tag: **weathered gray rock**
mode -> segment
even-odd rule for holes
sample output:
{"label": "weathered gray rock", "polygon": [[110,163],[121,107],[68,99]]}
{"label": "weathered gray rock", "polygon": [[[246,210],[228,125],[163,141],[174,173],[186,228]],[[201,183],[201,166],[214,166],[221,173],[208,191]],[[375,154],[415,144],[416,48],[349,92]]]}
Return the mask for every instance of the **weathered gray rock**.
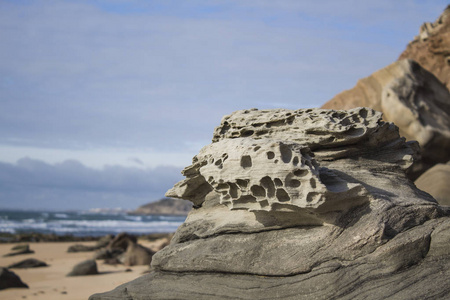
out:
{"label": "weathered gray rock", "polygon": [[92,246],[90,246],[82,244],[77,244],[69,246],[67,252],[71,253],[78,252],[89,252],[93,251],[98,250],[105,247],[113,240],[114,236],[112,235],[106,235],[98,240],[96,244]]}
{"label": "weathered gray rock", "polygon": [[71,272],[66,275],[69,276],[77,276],[92,275],[99,274],[98,272],[97,265],[95,260],[86,260],[74,266]]}
{"label": "weathered gray rock", "polygon": [[450,161],[446,164],[438,164],[434,166],[428,170],[423,174],[415,181],[415,185],[420,189],[428,193],[434,197],[440,205],[450,206]]}
{"label": "weathered gray rock", "polygon": [[8,266],[8,268],[30,268],[45,267],[49,266],[44,262],[33,258],[29,258],[16,263],[14,263]]}
{"label": "weathered gray rock", "polygon": [[[100,257],[105,257],[108,259],[112,259],[121,263],[128,266],[139,265],[147,265],[151,263],[153,255],[155,254],[155,252],[137,243],[137,240],[135,236],[124,233],[120,233],[112,240],[110,242],[106,249],[106,252],[102,252],[98,253],[99,256],[95,255],[96,259]],[[110,255],[112,257],[107,257]],[[113,259],[117,258],[117,260]]]}
{"label": "weathered gray rock", "polygon": [[28,288],[27,284],[23,283],[19,276],[14,273],[14,272],[10,271],[6,268],[0,267],[0,290],[6,289],[9,288]]}
{"label": "weathered gray rock", "polygon": [[27,244],[21,244],[13,247],[11,248],[12,252],[8,253],[2,256],[6,257],[20,255],[27,254],[31,254],[35,252],[29,248],[31,247]]}
{"label": "weathered gray rock", "polygon": [[407,178],[405,173],[417,155],[417,143],[400,138],[397,127],[381,120],[381,114],[365,107],[345,111],[337,111],[316,109],[302,110],[253,110],[239,111],[225,117],[215,131],[213,143],[203,148],[193,160],[193,164],[182,171],[186,178],[168,192],[167,196],[189,199],[195,205],[184,224],[180,226],[170,244],[153,256],[151,273],[107,293],[94,295],[89,299],[378,299],[387,298],[410,299],[439,298],[450,295],[450,288],[445,282],[450,273],[450,252],[446,246],[450,239],[450,208],[440,207],[430,195],[419,190]]}

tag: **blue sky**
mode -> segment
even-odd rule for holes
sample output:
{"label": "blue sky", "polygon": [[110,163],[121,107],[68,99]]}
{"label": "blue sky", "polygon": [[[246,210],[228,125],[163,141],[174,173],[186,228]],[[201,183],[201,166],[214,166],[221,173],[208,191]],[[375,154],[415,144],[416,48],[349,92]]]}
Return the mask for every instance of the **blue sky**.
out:
{"label": "blue sky", "polygon": [[[435,20],[448,4],[444,1],[305,1],[195,0],[191,1],[83,0],[0,1],[0,163],[0,207],[26,207],[83,208],[112,206],[133,207],[161,197],[166,189],[181,178],[179,172],[204,145],[210,143],[213,130],[223,116],[239,109],[254,108],[299,108],[318,107],[341,91],[353,87],[356,81],[393,62],[418,32],[421,23]],[[87,193],[80,181],[81,173],[88,178],[105,178],[102,182],[94,180]],[[119,193],[106,183],[111,177],[111,168],[115,168]],[[139,187],[133,186],[126,178],[145,178]],[[64,178],[64,183],[54,184],[55,178]],[[76,204],[77,197],[91,200]],[[136,189],[136,196],[124,191]]]}

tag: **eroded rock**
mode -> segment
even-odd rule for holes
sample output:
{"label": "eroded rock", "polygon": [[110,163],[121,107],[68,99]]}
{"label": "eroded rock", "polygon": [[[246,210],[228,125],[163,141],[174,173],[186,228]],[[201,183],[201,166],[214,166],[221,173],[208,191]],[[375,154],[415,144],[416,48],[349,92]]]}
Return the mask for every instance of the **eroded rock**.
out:
{"label": "eroded rock", "polygon": [[419,30],[419,35],[414,38],[414,40],[409,43],[404,52],[400,55],[399,59],[412,59],[418,62],[424,68],[432,73],[450,90],[450,7],[449,5],[434,23],[427,22],[422,25]]}
{"label": "eroded rock", "polygon": [[[338,111],[318,109],[300,110],[248,110],[236,112],[224,118],[214,134],[213,143],[203,148],[193,160],[193,164],[182,171],[186,178],[168,192],[167,196],[189,199],[195,205],[183,225],[179,227],[170,244],[153,256],[151,273],[107,293],[94,295],[89,299],[228,299],[272,299],[375,299],[395,297],[405,299],[444,296],[450,293],[445,281],[450,274],[450,252],[443,246],[450,241],[450,208],[440,207],[430,195],[417,189],[404,174],[417,156],[417,142],[407,142],[400,137],[396,126],[382,120],[381,114],[369,108],[358,108],[347,111]],[[436,277],[435,268],[441,273]]]}

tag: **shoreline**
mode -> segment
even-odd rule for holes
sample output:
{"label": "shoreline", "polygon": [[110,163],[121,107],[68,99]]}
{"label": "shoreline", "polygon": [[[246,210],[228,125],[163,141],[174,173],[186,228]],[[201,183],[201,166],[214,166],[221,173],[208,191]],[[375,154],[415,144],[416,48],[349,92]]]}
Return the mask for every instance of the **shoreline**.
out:
{"label": "shoreline", "polygon": [[[46,267],[23,269],[8,269],[20,277],[23,282],[27,284],[30,288],[11,288],[0,290],[0,298],[13,300],[18,299],[47,299],[51,300],[62,299],[86,299],[91,295],[95,293],[105,292],[113,289],[119,285],[137,278],[143,275],[150,270],[150,265],[132,266],[127,266],[119,264],[115,265],[104,264],[104,262],[97,260],[98,270],[100,274],[71,277],[65,277],[72,269],[78,263],[88,259],[92,259],[95,252],[82,252],[68,253],[67,250],[71,245],[78,244],[82,244],[88,246],[93,246],[96,241],[66,241],[50,242],[26,242],[35,253],[6,257],[2,255],[9,253],[12,247],[20,243],[0,243],[0,266],[5,267],[22,260],[30,258],[34,258],[45,262],[50,266]],[[138,243],[151,249],[158,249],[165,238],[150,241],[145,239],[140,238]]]}
{"label": "shoreline", "polygon": [[[32,232],[22,233],[14,233],[0,232],[0,245],[4,244],[23,243],[31,243],[54,242],[93,242],[97,241],[105,235],[97,236],[76,236],[68,234],[64,235],[59,235],[52,233],[47,234],[45,233]],[[174,232],[165,232],[163,233],[137,234],[132,234],[140,240],[145,240],[152,241],[163,238],[171,238]]]}

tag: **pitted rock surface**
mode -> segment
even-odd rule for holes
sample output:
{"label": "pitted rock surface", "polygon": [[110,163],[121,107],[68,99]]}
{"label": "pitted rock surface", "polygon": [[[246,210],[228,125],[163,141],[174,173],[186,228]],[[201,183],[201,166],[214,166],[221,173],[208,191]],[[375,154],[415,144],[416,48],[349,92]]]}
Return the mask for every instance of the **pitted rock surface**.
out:
{"label": "pitted rock surface", "polygon": [[91,296],[90,300],[107,299],[373,299],[389,298],[408,299],[444,298],[450,296],[450,287],[445,283],[450,273],[450,252],[446,246],[450,241],[450,208],[439,206],[430,195],[417,189],[404,174],[417,157],[417,142],[406,142],[394,124],[383,121],[380,113],[368,108],[357,108],[347,111],[339,111],[319,109],[297,110],[242,110],[225,117],[215,131],[212,144],[206,146],[193,159],[193,163],[182,171],[186,179],[176,184],[166,195],[191,201],[195,205],[186,220],[178,229],[170,244],[152,257],[152,273],[105,293]]}

